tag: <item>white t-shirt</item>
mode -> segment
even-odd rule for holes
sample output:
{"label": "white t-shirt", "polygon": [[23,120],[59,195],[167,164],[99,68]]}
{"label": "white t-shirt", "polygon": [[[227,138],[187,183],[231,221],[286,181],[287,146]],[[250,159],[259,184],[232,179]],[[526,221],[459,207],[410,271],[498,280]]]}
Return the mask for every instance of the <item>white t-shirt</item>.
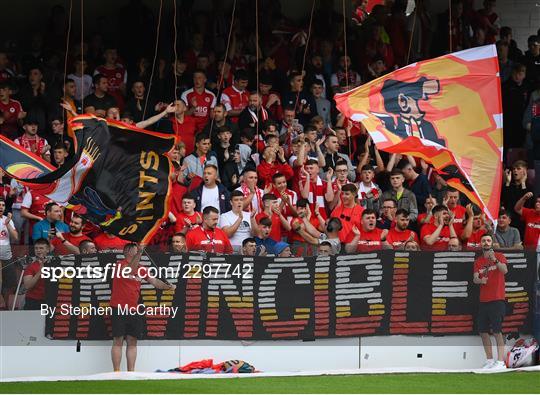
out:
{"label": "white t-shirt", "polygon": [[201,212],[208,206],[212,206],[220,211],[219,189],[217,185],[212,189],[210,189],[205,186],[203,186],[202,194],[201,199]]}
{"label": "white t-shirt", "polygon": [[[8,218],[2,215],[0,218],[0,260],[8,260],[12,258],[12,254],[10,242],[10,235],[4,221]],[[10,224],[12,228],[16,227],[11,219]]]}
{"label": "white t-shirt", "polygon": [[[251,237],[252,229],[251,230],[250,213],[243,211],[243,219],[236,232],[232,235],[229,238],[235,252],[239,251],[242,246],[242,242],[247,238]],[[233,225],[238,219],[238,215],[232,211],[228,211],[220,216],[219,223],[218,227],[222,228]]]}

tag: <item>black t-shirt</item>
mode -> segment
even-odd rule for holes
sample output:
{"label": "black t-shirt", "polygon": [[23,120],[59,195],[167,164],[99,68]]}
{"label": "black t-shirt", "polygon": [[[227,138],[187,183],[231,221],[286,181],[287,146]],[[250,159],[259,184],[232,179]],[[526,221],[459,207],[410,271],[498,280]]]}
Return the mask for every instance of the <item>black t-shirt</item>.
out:
{"label": "black t-shirt", "polygon": [[117,107],[116,101],[111,95],[107,94],[103,97],[99,98],[93,93],[84,98],[84,108],[91,106],[95,108],[95,110],[102,110],[106,111],[112,107]]}

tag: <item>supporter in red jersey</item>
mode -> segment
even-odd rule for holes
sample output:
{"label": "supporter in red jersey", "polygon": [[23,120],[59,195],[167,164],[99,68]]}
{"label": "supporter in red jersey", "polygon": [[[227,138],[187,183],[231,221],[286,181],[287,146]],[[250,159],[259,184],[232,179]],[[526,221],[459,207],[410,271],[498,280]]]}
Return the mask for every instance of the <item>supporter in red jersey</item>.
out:
{"label": "supporter in red jersey", "polygon": [[288,237],[289,243],[294,256],[305,256],[312,255],[313,246],[317,246],[319,243],[319,238],[323,230],[324,220],[318,211],[314,211],[319,215],[314,215],[309,208],[309,203],[307,199],[299,199],[296,209],[297,215],[290,220],[290,224],[291,230]]}
{"label": "supporter in red jersey", "polygon": [[258,176],[257,171],[249,169],[244,171],[243,176],[243,181],[240,186],[236,189],[242,192],[244,196],[243,211],[254,212],[260,213],[263,209],[262,195],[264,195],[264,191],[257,187],[258,180]]}
{"label": "supporter in red jersey", "polygon": [[217,208],[208,205],[203,211],[203,221],[202,226],[199,226],[187,232],[186,237],[187,250],[197,250],[211,253],[226,254],[233,254],[233,249],[229,239],[223,230],[217,227],[219,216],[219,212]]}
{"label": "supporter in red jersey", "polygon": [[94,72],[94,76],[100,74],[107,78],[108,86],[108,93],[114,97],[120,110],[123,111],[125,103],[124,97],[126,93],[127,76],[127,72],[124,66],[118,63],[118,56],[117,49],[113,47],[105,48],[104,54],[105,64],[97,67]]}
{"label": "supporter in red jersey", "polygon": [[280,209],[279,203],[277,198],[274,194],[268,193],[262,197],[263,205],[263,212],[257,214],[255,218],[257,223],[260,223],[261,219],[266,218],[270,218],[272,222],[272,225],[270,234],[270,238],[276,241],[280,241],[282,238],[282,231],[290,231],[291,228],[289,223],[282,213]]}
{"label": "supporter in red jersey", "polygon": [[234,78],[233,85],[223,90],[221,97],[221,101],[224,105],[232,122],[236,123],[238,121],[238,117],[243,110],[249,103],[249,93],[246,89],[248,84],[248,73],[242,69],[236,71],[234,74]]}
{"label": "supporter in red jersey", "polygon": [[8,82],[0,82],[0,134],[12,140],[16,138],[18,134],[19,124],[19,120],[23,119],[26,115],[19,101],[11,99],[11,88]]}
{"label": "supporter in red jersey", "polygon": [[334,209],[331,214],[331,217],[341,218],[342,228],[339,233],[339,239],[346,243],[351,241],[353,237],[352,231],[353,225],[360,229],[362,225],[362,215],[364,208],[356,202],[356,198],[358,191],[357,187],[354,184],[350,183],[345,185],[341,188],[341,204]]}
{"label": "supporter in red jersey", "polygon": [[488,233],[492,233],[492,227],[487,222],[484,215],[478,207],[469,204],[466,208],[465,225],[461,237],[461,239],[466,247],[466,249],[473,250],[481,249],[481,239],[484,234]]}
{"label": "supporter in red jersey", "polygon": [[262,98],[262,103],[263,107],[273,115],[273,119],[277,121],[281,121],[283,117],[283,112],[281,104],[281,100],[280,96],[278,92],[272,90],[272,86],[273,82],[271,78],[261,76],[259,83],[259,90],[261,94]]}
{"label": "supporter in red jersey", "polygon": [[417,220],[420,229],[426,224],[428,223],[433,224],[434,222],[434,218],[432,212],[433,207],[437,206],[437,202],[435,198],[431,196],[429,196],[426,200],[424,206],[426,210],[426,212],[422,213],[419,214]]}
{"label": "supporter in red jersey", "polygon": [[454,219],[451,215],[447,207],[442,205],[438,205],[433,208],[432,212],[435,219],[433,224],[425,224],[421,230],[421,237],[422,249],[427,250],[434,250],[438,251],[443,250],[447,250],[449,241],[452,238],[458,238],[453,224]]}
{"label": "supporter in red jersey", "polygon": [[454,217],[454,228],[458,237],[460,237],[463,231],[464,223],[464,219],[466,211],[465,207],[459,204],[460,202],[460,192],[453,188],[449,187],[447,190],[446,195],[442,203],[447,206],[449,210],[453,213]]}
{"label": "supporter in red jersey", "polygon": [[286,178],[288,180],[292,178],[294,174],[292,168],[287,164],[283,148],[281,147],[277,149],[271,146],[267,146],[263,152],[262,158],[263,159],[257,169],[259,176],[259,183],[263,186],[272,185],[272,178],[275,174],[279,173],[283,174]]}
{"label": "supporter in red jersey", "polygon": [[310,203],[310,208],[314,213],[315,209],[315,204],[317,204],[320,212],[324,219],[327,219],[326,205],[334,200],[334,190],[331,182],[333,174],[333,170],[329,169],[326,174],[326,181],[322,181],[319,175],[320,169],[318,160],[310,159],[306,162],[305,169],[301,169],[301,179],[299,183],[300,193],[302,197],[308,199]]}
{"label": "supporter in red jersey", "polygon": [[336,176],[332,183],[332,187],[334,191],[334,197],[333,201],[329,203],[329,209],[332,210],[341,204],[341,195],[342,187],[350,183],[347,176],[348,172],[348,164],[344,161],[338,161],[335,167],[334,172]]}
{"label": "supporter in red jersey", "polygon": [[404,249],[406,242],[413,241],[419,244],[419,240],[417,235],[413,230],[408,229],[410,221],[409,212],[405,209],[399,209],[396,213],[395,227],[391,228],[388,232],[386,238],[386,242],[389,246],[395,250]]}
{"label": "supporter in red jersey", "polygon": [[23,128],[24,132],[22,136],[14,140],[15,143],[19,145],[27,151],[44,158],[48,152],[50,156],[50,147],[46,139],[38,136],[38,124],[37,120],[30,116],[29,116],[24,119],[23,124]]}
{"label": "supporter in red jersey", "polygon": [[203,222],[202,213],[195,211],[196,204],[195,197],[191,193],[187,193],[182,199],[182,211],[176,215],[176,222],[174,228],[174,233],[180,233],[185,234],[189,231]]}
{"label": "supporter in red jersey", "polygon": [[113,343],[111,351],[111,355],[114,371],[120,371],[123,343],[126,339],[127,347],[126,354],[128,371],[134,371],[137,352],[137,339],[141,337],[144,324],[144,312],[132,311],[125,312],[127,308],[137,308],[139,303],[141,283],[144,279],[158,289],[174,291],[177,286],[165,283],[157,278],[149,277],[147,269],[140,265],[140,259],[144,248],[133,243],[128,243],[123,250],[125,259],[117,262],[117,269],[113,278],[110,305],[113,309],[113,313],[111,317]]}
{"label": "supporter in red jersey", "polygon": [[[505,275],[508,271],[507,266],[507,261],[503,253],[493,252],[493,236],[490,234],[486,234],[481,237],[482,255],[475,260],[474,267],[473,282],[480,285],[480,301],[477,318],[478,330],[480,334],[486,355],[487,360],[483,368],[492,369],[503,369],[507,367],[504,362],[505,350],[504,338],[502,334],[502,324],[504,319],[506,307],[505,298]],[[490,332],[495,336],[497,347],[497,361],[493,360],[492,346],[490,336]]]}
{"label": "supporter in red jersey", "polygon": [[129,242],[109,233],[105,232],[94,238],[94,242],[98,251],[103,252],[108,252],[121,251]]}
{"label": "supporter in red jersey", "polygon": [[196,70],[193,75],[193,83],[194,87],[182,93],[181,98],[187,105],[188,108],[186,114],[194,117],[195,122],[196,132],[201,132],[204,128],[209,119],[210,111],[216,106],[216,97],[212,92],[205,88],[207,80],[206,73],[202,70]]}
{"label": "supporter in red jersey", "polygon": [[186,114],[187,104],[182,100],[175,100],[175,112],[168,119],[167,125],[158,127],[162,131],[173,132],[177,138],[177,142],[183,142],[185,145],[186,152],[192,153],[194,149],[196,126],[195,118]]}
{"label": "supporter in red jersey", "polygon": [[297,215],[295,207],[298,199],[296,192],[293,191],[287,188],[287,181],[286,176],[280,173],[273,174],[272,180],[271,193],[277,197],[281,212],[285,217],[289,217]]}
{"label": "supporter in red jersey", "polygon": [[379,211],[380,207],[380,197],[382,196],[382,192],[380,188],[374,181],[375,175],[375,171],[372,165],[366,164],[361,167],[360,172],[360,181],[358,185],[359,190],[358,193],[358,198],[361,205],[365,208],[375,209],[375,211]]}
{"label": "supporter in red jersey", "polygon": [[517,214],[520,215],[525,224],[524,247],[527,249],[540,250],[540,196],[537,196],[535,200],[534,209],[523,208],[525,202],[533,197],[533,192],[528,192],[517,202],[514,209]]}
{"label": "supporter in red jersey", "polygon": [[359,252],[369,252],[375,250],[379,250],[383,248],[383,243],[389,230],[376,228],[377,216],[376,210],[366,209],[362,212],[361,228],[354,226],[352,228],[352,232],[354,235],[353,239],[345,245],[346,252],[350,253]]}
{"label": "supporter in red jersey", "polygon": [[49,202],[48,198],[42,195],[35,192],[33,194],[28,188],[23,196],[21,204],[21,217],[28,220],[29,226],[29,234],[32,234],[34,224],[35,224],[45,218],[45,205]]}
{"label": "supporter in red jersey", "polygon": [[34,241],[34,253],[37,259],[24,270],[23,280],[23,284],[26,290],[24,309],[27,310],[40,310],[42,303],[45,303],[45,280],[41,276],[42,269],[47,259],[47,255],[49,254],[50,248],[48,240],[42,238]]}
{"label": "supporter in red jersey", "polygon": [[63,233],[57,231],[56,236],[51,240],[51,244],[56,255],[80,254],[79,246],[82,241],[87,240],[91,241],[91,239],[85,235],[84,236],[83,229],[85,224],[85,220],[77,214],[73,214],[69,226],[69,232]]}
{"label": "supporter in red jersey", "polygon": [[302,179],[306,176],[302,174],[307,160],[308,159],[307,154],[308,145],[303,137],[298,137],[291,141],[290,151],[290,155],[288,161],[289,164],[293,170],[292,187],[294,191],[300,194],[300,188],[299,184],[301,179]]}

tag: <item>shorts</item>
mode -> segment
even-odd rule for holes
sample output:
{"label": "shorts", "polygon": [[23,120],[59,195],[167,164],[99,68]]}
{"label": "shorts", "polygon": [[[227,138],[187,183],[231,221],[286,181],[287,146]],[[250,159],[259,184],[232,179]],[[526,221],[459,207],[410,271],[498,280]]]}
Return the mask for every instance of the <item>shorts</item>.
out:
{"label": "shorts", "polygon": [[16,287],[18,283],[17,278],[15,264],[11,264],[13,260],[1,260],[2,280],[2,289],[4,290]]}
{"label": "shorts", "polygon": [[481,302],[479,306],[477,321],[478,327],[478,331],[481,333],[501,333],[503,320],[506,312],[506,306],[505,301],[501,300],[486,302]]}
{"label": "shorts", "polygon": [[46,303],[45,302],[44,300],[38,300],[27,298],[25,298],[24,307],[23,309],[26,310],[41,310],[41,305]]}
{"label": "shorts", "polygon": [[137,314],[123,314],[119,313],[115,307],[112,307],[113,312],[111,316],[112,332],[112,337],[119,337],[130,336],[134,337],[138,339],[142,337],[143,330],[145,323],[144,316]]}

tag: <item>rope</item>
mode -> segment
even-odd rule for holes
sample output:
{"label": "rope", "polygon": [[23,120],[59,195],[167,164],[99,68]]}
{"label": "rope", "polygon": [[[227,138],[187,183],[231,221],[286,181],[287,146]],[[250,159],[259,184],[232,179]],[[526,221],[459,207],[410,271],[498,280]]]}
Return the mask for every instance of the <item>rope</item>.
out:
{"label": "rope", "polygon": [[413,40],[415,31],[415,26],[417,15],[418,8],[416,8],[414,12],[413,22],[412,27],[411,36],[409,42],[409,46],[407,55],[407,59],[406,63],[408,66],[410,59],[410,55],[412,47]]}
{"label": "rope", "polygon": [[[67,76],[67,68],[69,48],[70,35],[71,33],[72,18],[73,0],[70,0],[69,15],[68,24],[68,28],[66,42],[66,46],[64,64],[63,88],[63,100],[65,101],[66,96],[65,92],[65,88]],[[65,126],[65,111],[62,111],[62,121]],[[62,129],[62,133],[63,135],[63,131]]]}
{"label": "rope", "polygon": [[[142,119],[144,120],[150,95],[151,88],[154,75],[155,67],[158,51],[161,20],[162,14],[163,0],[160,0],[159,13],[157,25],[156,39],[154,56],[153,60],[152,69],[150,77],[149,84],[144,107]],[[175,66],[176,68],[176,63]]]}
{"label": "rope", "polygon": [[174,19],[173,21],[174,27],[174,71],[175,85],[174,89],[175,103],[178,99],[177,95],[178,79],[176,71],[176,70],[178,58],[177,51],[177,17],[176,0],[173,0],[173,9]]}
{"label": "rope", "polygon": [[[345,72],[346,84],[346,89],[348,92],[349,86],[348,63],[347,40],[347,32],[346,17],[346,13],[345,0],[342,0],[343,27],[344,39]],[[346,133],[348,134],[348,141],[349,159],[352,155],[352,142],[351,138],[350,133]],[[348,122],[352,122],[350,119]]]}
{"label": "rope", "polygon": [[[259,27],[258,4],[259,0],[255,0],[255,40],[256,62],[256,92],[258,96],[258,101],[260,101],[259,106],[262,106],[262,101],[259,95]],[[259,118],[256,123],[256,145],[257,153],[259,153],[259,138],[260,122]]]}
{"label": "rope", "polygon": [[347,57],[348,59],[347,43],[346,12],[345,0],[343,0],[342,3],[343,22],[344,42],[344,46],[345,66],[345,70],[346,86],[346,90],[350,89],[349,88],[348,70],[348,66]]}
{"label": "rope", "polygon": [[[223,84],[224,76],[224,71],[226,62],[228,59],[228,54],[230,47],[230,43],[232,35],[236,6],[236,0],[234,0],[233,5],[230,24],[227,42],[224,59],[222,66],[216,94],[216,99],[219,99],[221,89]],[[214,118],[211,116],[211,120],[209,132],[209,137],[211,141],[212,137]]]}
{"label": "rope", "polygon": [[[81,63],[84,63],[84,0],[81,0],[81,11],[80,13],[81,21]],[[83,113],[84,111],[84,95],[81,95],[81,106]],[[83,75],[84,77],[84,72]]]}
{"label": "rope", "polygon": [[[312,23],[314,15],[315,6],[316,0],[313,0],[312,5],[310,16],[310,19],[308,29],[308,34],[304,51],[302,63],[301,74],[303,75],[305,68],[307,53],[309,46],[310,36],[311,38]],[[296,109],[298,103],[300,92],[301,91],[298,91],[296,97],[295,104],[294,108]]]}
{"label": "rope", "polygon": [[452,2],[453,1],[449,0],[449,51],[451,54],[452,50]]}

